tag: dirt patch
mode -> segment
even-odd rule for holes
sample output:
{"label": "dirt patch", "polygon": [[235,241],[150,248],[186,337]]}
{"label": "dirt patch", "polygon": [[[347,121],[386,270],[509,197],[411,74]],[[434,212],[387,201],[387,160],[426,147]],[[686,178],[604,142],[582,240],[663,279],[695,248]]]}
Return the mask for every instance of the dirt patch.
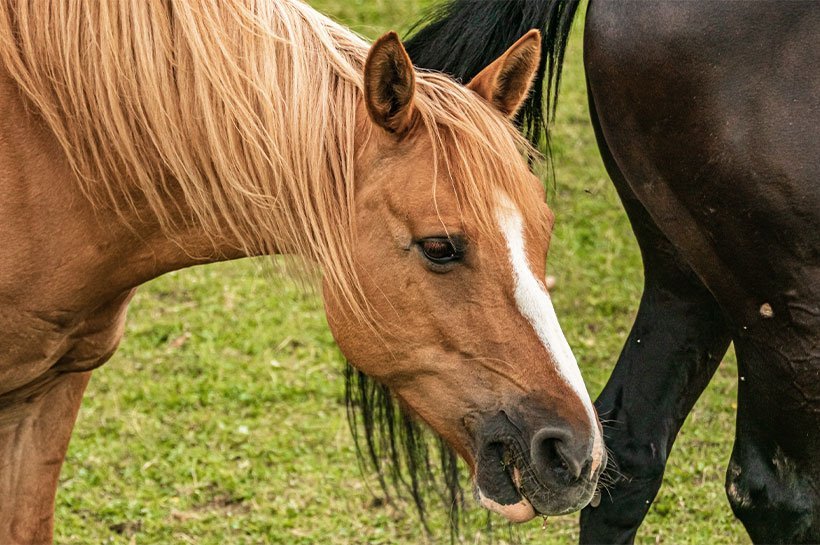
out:
{"label": "dirt patch", "polygon": [[130,538],[137,534],[142,528],[142,520],[136,520],[134,521],[125,521],[109,525],[110,530],[120,535]]}

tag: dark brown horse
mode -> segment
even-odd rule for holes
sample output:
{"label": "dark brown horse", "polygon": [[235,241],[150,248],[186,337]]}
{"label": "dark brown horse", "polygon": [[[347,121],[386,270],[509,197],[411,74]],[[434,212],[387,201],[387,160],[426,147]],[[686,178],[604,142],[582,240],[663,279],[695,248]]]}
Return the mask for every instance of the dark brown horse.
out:
{"label": "dark brown horse", "polygon": [[[606,440],[621,475],[597,507],[587,507],[581,515],[581,541],[589,543],[631,542],[661,484],[666,461],[680,426],[710,379],[730,343],[734,343],[739,363],[739,394],[735,443],[726,478],[726,492],[732,508],[755,542],[820,542],[820,145],[820,11],[816,2],[611,2],[591,0],[586,17],[584,55],[591,115],[601,154],[631,222],[643,256],[646,282],[636,321],[610,379],[595,405],[607,419]],[[548,105],[553,104],[567,35],[578,6],[578,0],[512,0],[501,2],[454,0],[409,42],[408,50],[416,65],[443,70],[467,81],[527,28],[541,28],[545,53],[538,82],[548,81]],[[542,86],[538,85],[520,120],[537,141],[543,117]]]}

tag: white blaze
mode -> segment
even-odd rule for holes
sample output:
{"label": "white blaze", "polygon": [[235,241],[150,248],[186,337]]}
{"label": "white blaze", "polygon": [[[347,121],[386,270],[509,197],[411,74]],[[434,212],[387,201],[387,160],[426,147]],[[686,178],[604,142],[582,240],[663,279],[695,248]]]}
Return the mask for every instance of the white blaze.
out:
{"label": "white blaze", "polygon": [[592,454],[593,460],[591,471],[596,471],[602,456],[602,443],[592,403],[576,360],[560,326],[550,297],[531,269],[526,254],[521,213],[506,195],[501,195],[499,208],[496,213],[498,222],[507,243],[513,274],[515,302],[520,312],[532,326],[541,342],[554,359],[560,376],[577,394],[585,408],[595,435]]}

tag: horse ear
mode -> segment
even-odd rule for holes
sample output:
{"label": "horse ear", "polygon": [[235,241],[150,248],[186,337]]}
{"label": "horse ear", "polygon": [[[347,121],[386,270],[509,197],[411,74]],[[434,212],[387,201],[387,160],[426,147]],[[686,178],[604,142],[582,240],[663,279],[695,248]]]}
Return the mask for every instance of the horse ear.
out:
{"label": "horse ear", "polygon": [[516,42],[501,56],[486,67],[470,81],[467,87],[495,106],[504,115],[510,117],[514,116],[528,94],[534,77],[538,69],[541,52],[541,40],[539,30],[533,29],[528,32]]}
{"label": "horse ear", "polygon": [[369,51],[364,70],[364,96],[368,113],[374,122],[389,132],[400,136],[407,132],[412,125],[414,112],[415,72],[412,63],[397,34],[391,31],[376,40]]}

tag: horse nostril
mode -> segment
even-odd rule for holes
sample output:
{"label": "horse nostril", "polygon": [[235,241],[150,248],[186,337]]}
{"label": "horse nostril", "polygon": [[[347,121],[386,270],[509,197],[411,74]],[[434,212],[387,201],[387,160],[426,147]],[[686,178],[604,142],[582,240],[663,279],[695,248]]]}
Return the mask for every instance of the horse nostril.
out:
{"label": "horse nostril", "polygon": [[586,448],[579,448],[573,443],[571,433],[567,430],[556,428],[543,428],[534,435],[531,445],[531,458],[538,469],[555,474],[563,474],[570,480],[577,480],[580,476],[588,457]]}

